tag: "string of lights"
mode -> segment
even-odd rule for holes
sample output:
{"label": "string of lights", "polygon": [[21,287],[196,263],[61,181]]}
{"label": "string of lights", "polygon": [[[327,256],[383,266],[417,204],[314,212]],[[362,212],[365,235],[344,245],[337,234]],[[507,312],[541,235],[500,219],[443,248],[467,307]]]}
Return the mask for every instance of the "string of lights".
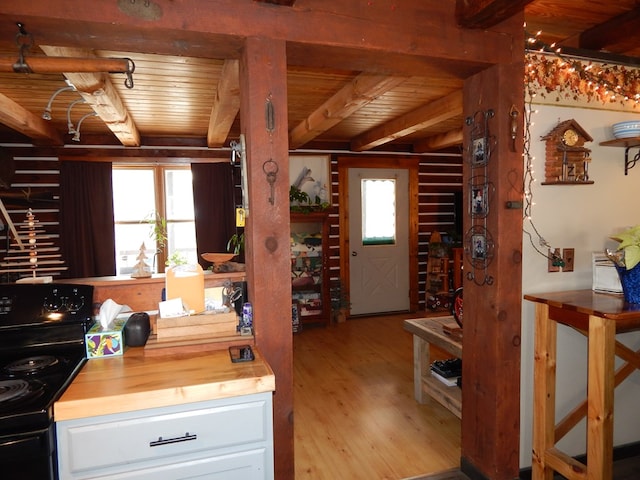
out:
{"label": "string of lights", "polygon": [[547,44],[540,39],[541,32],[531,34],[525,31],[527,47],[525,51],[526,64],[525,81],[529,84],[537,84],[542,92],[549,94],[554,93],[560,97],[577,99],[584,98],[588,101],[593,100],[598,100],[604,104],[608,103],[619,102],[624,105],[630,102],[635,106],[640,105],[640,69],[627,67],[623,65],[602,63],[565,56],[560,48],[553,44]]}
{"label": "string of lights", "polygon": [[556,94],[559,101],[561,98],[574,99],[598,100],[604,104],[616,102],[626,105],[632,102],[634,108],[640,104],[640,69],[602,63],[566,57],[556,44],[547,44],[541,40],[541,31],[534,34],[527,33],[525,24],[526,47],[525,52],[525,86],[524,143],[523,156],[525,161],[523,184],[523,219],[529,224],[532,231],[523,226],[523,231],[527,235],[534,250],[544,257],[552,261],[553,265],[563,267],[564,262],[538,230],[533,221],[533,187],[536,181],[533,166],[534,158],[531,153],[531,128],[534,124],[531,117],[537,112],[532,105],[538,91],[542,95]]}

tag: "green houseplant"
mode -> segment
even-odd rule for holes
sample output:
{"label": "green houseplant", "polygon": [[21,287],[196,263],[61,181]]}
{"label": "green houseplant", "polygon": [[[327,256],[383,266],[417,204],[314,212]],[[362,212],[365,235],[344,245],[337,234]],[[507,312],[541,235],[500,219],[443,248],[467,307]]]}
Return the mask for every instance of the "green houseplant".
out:
{"label": "green houseplant", "polygon": [[637,266],[640,262],[640,225],[637,225],[626,230],[618,234],[611,236],[612,239],[620,242],[617,249],[618,251],[622,251],[622,254],[615,257],[618,259],[613,261],[618,265],[624,265],[627,270],[630,270]]}

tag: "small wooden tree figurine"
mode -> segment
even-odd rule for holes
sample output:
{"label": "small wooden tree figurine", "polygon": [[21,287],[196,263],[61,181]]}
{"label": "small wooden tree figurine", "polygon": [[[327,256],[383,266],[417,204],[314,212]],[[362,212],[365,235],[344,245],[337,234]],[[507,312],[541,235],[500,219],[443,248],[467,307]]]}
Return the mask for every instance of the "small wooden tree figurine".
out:
{"label": "small wooden tree figurine", "polygon": [[133,278],[146,278],[151,277],[151,269],[149,265],[144,261],[147,259],[146,252],[146,247],[144,241],[140,247],[138,256],[137,257],[137,262],[134,266],[131,276]]}

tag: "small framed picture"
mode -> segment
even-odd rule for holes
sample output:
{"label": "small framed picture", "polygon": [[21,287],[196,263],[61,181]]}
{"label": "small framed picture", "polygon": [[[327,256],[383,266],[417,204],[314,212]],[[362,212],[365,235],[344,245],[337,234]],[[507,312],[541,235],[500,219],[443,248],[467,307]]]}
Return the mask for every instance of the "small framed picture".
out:
{"label": "small framed picture", "polygon": [[478,225],[474,225],[466,232],[464,242],[464,249],[466,258],[472,265],[474,269],[484,269],[488,266],[492,259],[494,254],[494,243],[490,233],[485,227]]}
{"label": "small framed picture", "polygon": [[487,255],[487,248],[486,237],[482,234],[474,234],[471,238],[472,245],[471,256],[474,259],[485,259]]}
{"label": "small framed picture", "polygon": [[493,192],[492,184],[488,182],[486,176],[473,176],[469,181],[469,213],[472,218],[483,218],[488,216],[490,203]]}
{"label": "small framed picture", "polygon": [[482,184],[480,185],[472,185],[470,195],[470,212],[472,217],[483,217],[487,216],[488,212],[488,184]]}
{"label": "small framed picture", "polygon": [[480,137],[472,140],[472,165],[482,165],[487,162],[488,156],[487,145],[485,137]]}

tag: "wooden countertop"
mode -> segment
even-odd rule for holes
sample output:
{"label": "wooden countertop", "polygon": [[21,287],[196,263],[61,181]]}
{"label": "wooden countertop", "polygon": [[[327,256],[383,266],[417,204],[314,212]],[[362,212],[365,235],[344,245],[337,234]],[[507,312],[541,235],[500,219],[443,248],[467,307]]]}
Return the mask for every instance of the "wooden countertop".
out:
{"label": "wooden countertop", "polygon": [[160,356],[145,356],[142,348],[129,348],[123,356],[117,357],[90,359],[63,395],[54,405],[54,418],[59,421],[202,401],[275,390],[275,378],[273,372],[258,350],[253,346],[256,358],[253,362],[232,363],[227,350],[193,353],[179,353]]}
{"label": "wooden countertop", "polygon": [[616,332],[621,333],[640,329],[640,305],[626,303],[622,295],[595,292],[591,290],[574,290],[554,292],[525,294],[524,299],[548,305],[550,312],[549,316],[554,320],[584,330],[588,329],[588,319],[591,315],[614,320],[616,324]]}

